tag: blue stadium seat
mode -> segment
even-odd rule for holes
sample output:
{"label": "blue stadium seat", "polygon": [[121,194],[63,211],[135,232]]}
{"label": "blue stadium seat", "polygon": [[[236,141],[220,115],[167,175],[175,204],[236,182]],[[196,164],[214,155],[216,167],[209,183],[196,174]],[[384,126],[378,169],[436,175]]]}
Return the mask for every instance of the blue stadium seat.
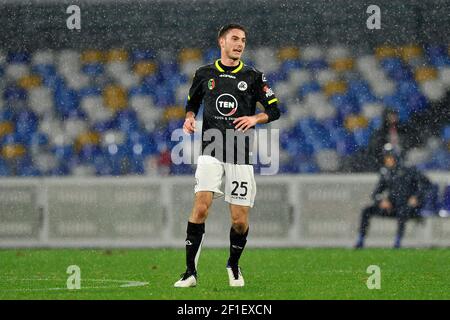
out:
{"label": "blue stadium seat", "polygon": [[321,90],[319,83],[315,81],[313,81],[300,86],[298,94],[300,98],[306,97],[305,96],[309,93],[317,92]]}
{"label": "blue stadium seat", "polygon": [[38,124],[38,119],[36,115],[32,112],[30,111],[21,111],[16,117],[16,127],[15,129],[17,134],[24,137],[25,138],[24,140],[28,142],[30,141],[29,136],[37,130]]}
{"label": "blue stadium seat", "polygon": [[82,67],[82,72],[91,77],[94,77],[102,75],[104,73],[104,69],[103,64],[99,63],[90,63],[83,66]]}
{"label": "blue stadium seat", "polygon": [[432,187],[428,190],[427,190],[423,205],[420,214],[423,216],[431,216],[437,214],[440,207],[439,198],[439,186],[436,184],[432,184]]}
{"label": "blue stadium seat", "polygon": [[70,111],[78,108],[79,104],[79,99],[78,92],[74,90],[70,89],[63,88],[55,91],[55,106],[57,111],[62,117],[66,117],[69,115]]}
{"label": "blue stadium seat", "polygon": [[288,73],[292,70],[300,69],[305,67],[303,62],[299,60],[286,60],[281,63],[280,70],[283,75],[285,75],[284,78],[285,78]]}
{"label": "blue stadium seat", "polygon": [[80,89],[78,92],[78,96],[81,98],[88,96],[101,96],[102,94],[102,88],[95,86],[90,86]]}
{"label": "blue stadium seat", "polygon": [[22,101],[26,100],[27,96],[26,90],[23,89],[14,85],[9,85],[4,89],[3,93],[3,97],[6,103],[13,103],[18,100],[22,100]]}
{"label": "blue stadium seat", "polygon": [[442,204],[442,209],[440,210],[444,210],[447,214],[447,216],[450,215],[450,185],[449,185],[447,186],[446,186],[443,193]]}
{"label": "blue stadium seat", "polygon": [[[219,48],[210,48],[204,51],[203,58],[206,63],[210,63],[214,61],[220,57],[221,53]],[[247,63],[247,61],[244,62]]]}
{"label": "blue stadium seat", "polygon": [[443,132],[443,138],[445,142],[450,142],[450,125],[446,125],[448,126],[444,127]]}
{"label": "blue stadium seat", "polygon": [[133,63],[144,60],[152,60],[156,58],[156,54],[154,50],[150,49],[136,49],[131,51],[131,60]]}
{"label": "blue stadium seat", "polygon": [[7,56],[7,62],[10,63],[29,63],[30,61],[31,56],[29,52],[23,51],[21,52],[9,52]]}
{"label": "blue stadium seat", "polygon": [[323,59],[317,59],[309,61],[306,63],[306,67],[312,71],[315,71],[328,68],[328,66],[327,62]]}

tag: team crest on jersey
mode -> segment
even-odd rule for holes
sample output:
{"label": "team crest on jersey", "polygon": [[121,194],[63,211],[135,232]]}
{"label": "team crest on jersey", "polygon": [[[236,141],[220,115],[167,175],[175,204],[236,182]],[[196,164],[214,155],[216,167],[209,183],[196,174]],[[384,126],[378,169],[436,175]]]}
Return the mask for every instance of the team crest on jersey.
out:
{"label": "team crest on jersey", "polygon": [[214,89],[215,85],[215,81],[214,79],[210,79],[208,82],[208,86],[209,90],[210,90]]}
{"label": "team crest on jersey", "polygon": [[239,90],[244,91],[246,90],[248,86],[246,82],[245,81],[241,81],[237,84],[239,85],[237,86]]}
{"label": "team crest on jersey", "polygon": [[226,93],[224,93],[219,96],[216,100],[216,108],[219,113],[224,116],[230,116],[236,113],[238,107],[238,103],[236,99],[233,95]]}

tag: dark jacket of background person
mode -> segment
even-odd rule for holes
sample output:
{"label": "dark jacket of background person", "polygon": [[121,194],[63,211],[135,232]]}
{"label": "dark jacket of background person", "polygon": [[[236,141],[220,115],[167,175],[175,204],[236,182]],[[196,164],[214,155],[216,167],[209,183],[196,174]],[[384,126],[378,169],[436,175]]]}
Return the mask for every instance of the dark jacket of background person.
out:
{"label": "dark jacket of background person", "polygon": [[399,163],[395,168],[391,169],[384,167],[380,169],[380,179],[372,195],[372,199],[377,203],[385,199],[389,200],[393,206],[393,211],[400,208],[407,206],[408,200],[411,196],[416,196],[419,204],[418,207],[420,208],[424,202],[427,193],[431,185],[430,181],[419,171],[414,168],[405,167]]}

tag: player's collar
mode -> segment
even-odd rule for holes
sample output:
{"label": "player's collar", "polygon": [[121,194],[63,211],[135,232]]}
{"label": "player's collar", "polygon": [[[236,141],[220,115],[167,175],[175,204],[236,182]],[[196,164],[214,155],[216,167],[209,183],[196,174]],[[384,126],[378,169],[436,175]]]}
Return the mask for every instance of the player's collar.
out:
{"label": "player's collar", "polygon": [[[232,73],[236,73],[238,72],[243,68],[244,64],[241,60],[239,64],[235,69],[234,69],[230,72]],[[221,72],[225,72],[225,70],[221,67],[219,63],[220,59],[217,59],[215,62],[215,67]]]}

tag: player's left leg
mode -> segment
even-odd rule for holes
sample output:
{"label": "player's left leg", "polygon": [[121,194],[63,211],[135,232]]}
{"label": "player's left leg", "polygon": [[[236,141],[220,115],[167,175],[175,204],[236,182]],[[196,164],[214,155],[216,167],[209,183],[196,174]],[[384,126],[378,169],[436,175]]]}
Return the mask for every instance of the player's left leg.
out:
{"label": "player's left leg", "polygon": [[225,164],[225,201],[230,204],[231,221],[230,238],[230,254],[227,265],[227,270],[230,286],[244,286],[244,280],[239,265],[239,260],[245,247],[249,230],[249,225],[248,218],[250,209],[253,205],[256,194],[256,185],[253,170],[253,166],[249,165],[229,164]]}
{"label": "player's left leg", "polygon": [[229,237],[230,239],[230,252],[227,264],[227,270],[230,282],[230,286],[244,286],[244,280],[239,265],[239,260],[245,247],[249,230],[248,218],[250,207],[245,206],[230,204],[231,220],[232,224]]}

